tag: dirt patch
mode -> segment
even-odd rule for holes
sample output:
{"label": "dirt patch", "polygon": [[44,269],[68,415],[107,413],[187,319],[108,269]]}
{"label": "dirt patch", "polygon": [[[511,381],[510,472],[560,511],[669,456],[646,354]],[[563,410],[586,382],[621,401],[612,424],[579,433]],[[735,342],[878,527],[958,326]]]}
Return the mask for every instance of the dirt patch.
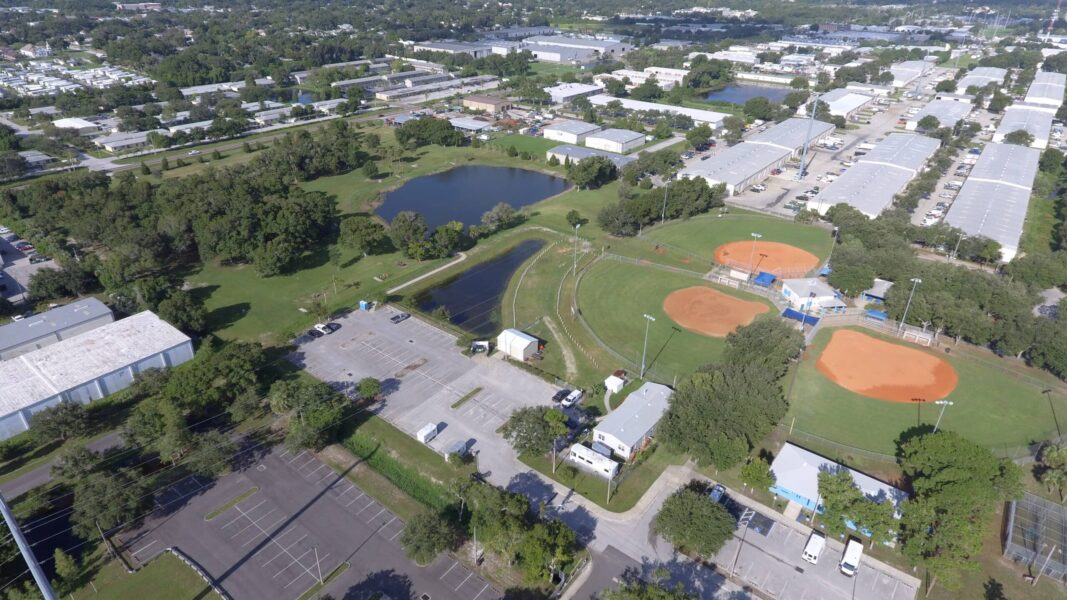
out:
{"label": "dirt patch", "polygon": [[704,335],[714,337],[724,337],[739,327],[750,324],[758,315],[768,312],[769,308],[762,303],[742,300],[707,287],[698,286],[677,290],[669,294],[664,300],[663,309],[670,318],[686,329]]}
{"label": "dirt patch", "polygon": [[737,241],[720,245],[715,252],[715,261],[729,267],[749,271],[754,267],[760,271],[772,273],[781,277],[801,277],[820,264],[818,257],[811,253],[791,245],[777,242],[747,241]]}
{"label": "dirt patch", "polygon": [[656,245],[654,248],[654,252],[657,254],[662,255],[666,255],[668,251],[666,247],[660,245]]}
{"label": "dirt patch", "polygon": [[896,402],[933,401],[946,398],[958,385],[958,376],[954,368],[946,361],[928,352],[915,348],[888,342],[852,330],[836,330],[816,363],[816,368],[825,376],[838,385],[866,397]]}

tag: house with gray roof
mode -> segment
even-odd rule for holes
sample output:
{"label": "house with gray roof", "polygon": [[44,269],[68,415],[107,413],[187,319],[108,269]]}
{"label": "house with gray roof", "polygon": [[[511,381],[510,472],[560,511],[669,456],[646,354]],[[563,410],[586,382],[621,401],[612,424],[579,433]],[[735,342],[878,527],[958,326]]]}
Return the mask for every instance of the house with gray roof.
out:
{"label": "house with gray roof", "polygon": [[594,441],[605,445],[616,455],[626,460],[632,459],[651,439],[659,422],[667,411],[673,391],[667,386],[646,381],[640,388],[629,395],[622,404],[601,421],[593,431]]}

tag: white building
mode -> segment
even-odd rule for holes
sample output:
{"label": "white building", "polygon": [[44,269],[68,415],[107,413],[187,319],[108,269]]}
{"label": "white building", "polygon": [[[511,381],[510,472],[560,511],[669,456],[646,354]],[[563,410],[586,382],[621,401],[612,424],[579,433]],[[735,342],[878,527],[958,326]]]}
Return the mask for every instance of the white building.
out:
{"label": "white building", "polygon": [[685,69],[677,69],[658,67],[648,67],[642,71],[627,69],[619,69],[607,74],[596,75],[595,79],[601,83],[606,79],[629,80],[628,89],[645,84],[648,80],[653,79],[661,89],[669,90],[676,86],[681,85],[689,71]]}
{"label": "white building", "polygon": [[556,36],[534,36],[523,40],[528,49],[532,50],[538,46],[547,46],[561,48],[570,48],[590,52],[604,58],[611,57],[616,58],[630,51],[632,48],[628,43],[613,39],[602,39],[583,37],[577,37],[554,35]]}
{"label": "white building", "polygon": [[534,355],[538,350],[539,340],[523,332],[516,329],[505,329],[497,336],[497,348],[506,356],[519,361],[525,361]]}
{"label": "white building", "polygon": [[990,84],[994,84],[999,87],[1004,84],[1007,74],[1007,70],[1002,68],[990,67],[976,67],[961,79],[957,83],[957,89],[961,91],[966,91],[971,87],[984,88]]}
{"label": "white building", "polygon": [[546,160],[550,160],[554,158],[562,165],[573,164],[585,159],[593,157],[599,157],[604,158],[610,161],[620,170],[629,164],[637,160],[637,157],[624,155],[586,147],[569,144],[565,144],[549,149],[546,153]]}
{"label": "white building", "polygon": [[600,126],[581,121],[571,120],[565,120],[543,127],[543,136],[545,139],[557,141],[568,144],[582,144],[590,134],[600,131]]}
{"label": "white building", "polygon": [[417,43],[412,46],[412,50],[416,52],[421,51],[450,54],[450,55],[461,54],[467,54],[474,58],[481,58],[489,55],[493,53],[492,48],[488,45],[449,41],[441,41],[437,42],[423,42]]}
{"label": "white building", "polygon": [[782,280],[781,293],[793,309],[809,314],[816,315],[824,311],[833,311],[843,308],[847,305],[840,299],[834,289],[827,284],[822,278],[795,278]]}
{"label": "white building", "polygon": [[932,68],[931,64],[925,61],[919,60],[913,61],[905,61],[891,66],[889,70],[894,79],[892,84],[894,88],[901,88],[906,87],[925,74]]}
{"label": "white building", "polygon": [[1067,75],[1053,72],[1038,71],[1028,90],[1024,101],[1028,104],[1035,104],[1046,105],[1057,109],[1062,105],[1067,81]]}
{"label": "white building", "polygon": [[1045,105],[1030,105],[1018,103],[1007,107],[999,124],[992,138],[993,143],[1002,143],[1008,134],[1020,130],[1028,133],[1034,138],[1029,147],[1039,149],[1044,149],[1048,147],[1053,120],[1056,109]]}
{"label": "white building", "polygon": [[706,124],[715,129],[720,129],[727,114],[714,111],[635,100],[627,98],[618,98],[605,94],[589,96],[590,103],[595,106],[605,106],[612,102],[618,101],[622,108],[631,111],[656,112],[678,115],[682,115],[690,117],[696,125]]}
{"label": "white building", "polygon": [[815,510],[822,505],[821,496],[819,492],[818,477],[821,472],[847,471],[862,494],[868,499],[875,502],[889,501],[897,508],[908,495],[902,490],[787,442],[783,446],[770,466],[775,476],[775,485],[770,488],[771,492],[798,504],[809,510]]}
{"label": "white building", "polygon": [[604,444],[616,455],[628,461],[634,457],[647,443],[652,437],[659,422],[669,407],[669,400],[673,393],[669,387],[659,384],[648,382],[629,395],[622,404],[597,424],[593,434],[594,441]]}
{"label": "white building", "polygon": [[703,56],[711,60],[720,60],[742,65],[753,66],[760,63],[757,53],[751,49],[746,48],[735,50],[721,50],[713,53],[701,52],[692,52],[687,57],[690,62],[698,56]]}
{"label": "white building", "polygon": [[585,137],[585,143],[587,147],[620,154],[625,154],[642,146],[645,142],[645,134],[628,130],[611,128],[590,134]]}
{"label": "white building", "polygon": [[194,353],[190,338],[150,312],[146,311],[121,320],[101,326],[0,363],[0,439],[5,439],[28,429],[31,415],[65,400],[86,403],[108,396],[129,386],[137,374],[152,368],[169,368],[191,360]]}
{"label": "white building", "polygon": [[52,125],[58,129],[69,129],[74,130],[80,135],[87,135],[99,132],[101,128],[95,123],[82,118],[74,117],[72,118],[63,118],[52,121]]}
{"label": "white building", "polygon": [[88,297],[0,327],[0,360],[8,360],[107,324],[114,321],[112,310],[95,298]]}
{"label": "white building", "polygon": [[168,134],[167,130],[158,129],[158,130],[139,132],[127,132],[117,133],[96,138],[92,141],[95,145],[111,153],[122,153],[144,148],[150,145],[149,139],[149,134],[153,133],[157,133],[164,136]]}
{"label": "white building", "polygon": [[620,464],[609,456],[602,455],[594,450],[583,445],[576,443],[570,447],[567,459],[570,462],[581,468],[594,473],[607,479],[613,479],[617,474],[620,468]]}
{"label": "white building", "polygon": [[603,86],[599,85],[575,83],[562,83],[558,85],[544,88],[544,91],[549,94],[551,99],[554,104],[564,104],[581,97],[587,97],[603,92]]}
{"label": "white building", "polygon": [[905,124],[905,129],[912,132],[918,128],[918,124],[925,116],[932,116],[937,119],[939,126],[953,128],[963,119],[969,115],[973,107],[967,103],[948,100],[933,100],[915,114],[907,118]]}
{"label": "white building", "polygon": [[851,117],[874,101],[873,96],[841,88],[829,91],[818,98],[828,105],[830,114],[835,116],[839,116],[846,119],[850,119]]}

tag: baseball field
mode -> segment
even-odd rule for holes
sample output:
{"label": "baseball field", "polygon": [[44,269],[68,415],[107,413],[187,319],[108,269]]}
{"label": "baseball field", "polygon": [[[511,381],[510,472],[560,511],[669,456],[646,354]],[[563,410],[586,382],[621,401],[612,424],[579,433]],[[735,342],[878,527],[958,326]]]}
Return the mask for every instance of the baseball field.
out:
{"label": "baseball field", "polygon": [[940,398],[953,403],[945,408],[941,428],[955,430],[975,442],[1004,451],[1057,435],[1057,421],[1067,420],[1067,397],[1056,380],[1047,374],[972,348],[956,348],[950,353],[903,342],[863,328],[828,328],[819,332],[798,366],[790,393],[790,414],[784,422],[800,431],[863,450],[893,455],[897,438],[903,431],[921,424],[934,425],[943,406],[932,403]]}

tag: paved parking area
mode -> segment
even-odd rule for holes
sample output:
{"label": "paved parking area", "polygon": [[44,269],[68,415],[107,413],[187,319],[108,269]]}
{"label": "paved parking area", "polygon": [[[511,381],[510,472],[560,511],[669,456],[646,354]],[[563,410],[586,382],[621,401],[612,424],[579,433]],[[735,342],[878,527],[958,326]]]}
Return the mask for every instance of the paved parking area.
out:
{"label": "paved parking area", "polygon": [[[438,424],[439,434],[429,445],[442,454],[456,442],[462,442],[478,456],[479,468],[494,484],[507,485],[513,475],[528,470],[517,462],[511,448],[496,432],[514,410],[527,406],[549,405],[556,387],[497,358],[480,355],[470,358],[461,354],[454,336],[414,317],[395,325],[388,319],[399,312],[389,306],[372,312],[354,312],[338,319],[341,329],[329,336],[304,341],[289,359],[320,379],[340,389],[350,388],[363,377],[375,377],[383,382],[384,399],[376,408],[378,414],[412,436],[429,423]],[[475,390],[476,394],[457,408],[451,408],[460,398]]]}
{"label": "paved parking area", "polygon": [[20,239],[13,233],[0,235],[0,258],[3,262],[0,277],[0,294],[12,302],[18,302],[23,300],[32,275],[42,268],[59,268],[52,260],[35,264],[30,263],[29,255],[18,250],[12,244]]}
{"label": "paved parking area", "polygon": [[[311,454],[275,449],[241,473],[228,475],[214,482],[188,478],[159,495],[158,512],[133,534],[124,536],[125,548],[143,564],[171,546],[178,547],[195,560],[235,598],[292,600],[301,596],[320,576],[325,577],[345,561],[351,566],[324,590],[338,597],[362,600],[383,592],[397,599],[427,594],[436,600],[498,600],[503,593],[447,555],[422,568],[407,559],[398,541],[405,524],[397,516]],[[256,485],[259,490],[208,522],[204,516]]]}

